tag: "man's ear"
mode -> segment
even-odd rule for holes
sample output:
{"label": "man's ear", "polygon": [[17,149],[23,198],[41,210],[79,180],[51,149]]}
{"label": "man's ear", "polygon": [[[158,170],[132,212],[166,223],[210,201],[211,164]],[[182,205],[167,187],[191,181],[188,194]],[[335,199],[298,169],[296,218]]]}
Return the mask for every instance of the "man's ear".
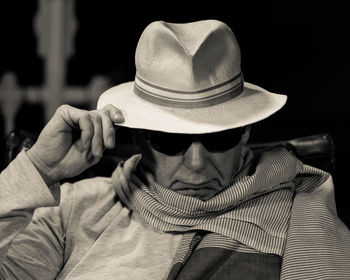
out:
{"label": "man's ear", "polygon": [[249,125],[245,127],[245,130],[242,136],[241,140],[243,144],[246,144],[248,141],[250,137],[251,125]]}

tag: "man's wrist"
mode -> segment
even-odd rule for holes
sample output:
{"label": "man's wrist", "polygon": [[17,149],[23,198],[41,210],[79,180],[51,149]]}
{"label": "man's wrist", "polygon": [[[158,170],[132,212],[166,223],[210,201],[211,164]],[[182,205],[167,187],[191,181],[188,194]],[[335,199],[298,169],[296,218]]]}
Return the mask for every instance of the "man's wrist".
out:
{"label": "man's wrist", "polygon": [[33,153],[32,149],[30,149],[26,151],[27,156],[34,166],[40,175],[43,180],[47,185],[51,185],[59,181],[51,177],[43,170],[42,169],[35,156]]}

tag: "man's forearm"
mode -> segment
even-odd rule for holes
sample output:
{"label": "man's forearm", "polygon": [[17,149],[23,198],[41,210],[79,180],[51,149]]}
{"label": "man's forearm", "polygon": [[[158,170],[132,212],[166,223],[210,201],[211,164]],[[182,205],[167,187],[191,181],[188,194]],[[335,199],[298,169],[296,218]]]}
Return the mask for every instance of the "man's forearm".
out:
{"label": "man's forearm", "polygon": [[58,205],[59,199],[59,186],[55,185],[48,187],[43,180],[36,169],[26,155],[23,150],[18,156],[0,175],[0,266],[6,258],[7,251],[13,239],[28,225],[31,220],[34,210],[39,207],[51,206]]}

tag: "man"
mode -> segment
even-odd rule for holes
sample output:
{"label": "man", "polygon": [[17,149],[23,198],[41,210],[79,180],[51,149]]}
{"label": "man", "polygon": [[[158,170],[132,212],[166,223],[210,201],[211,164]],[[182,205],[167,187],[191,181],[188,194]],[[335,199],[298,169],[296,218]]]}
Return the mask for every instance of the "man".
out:
{"label": "man", "polygon": [[[145,29],[138,43],[135,59],[137,71],[135,81],[119,85],[101,95],[97,111],[87,112],[66,105],[59,108],[43,130],[34,146],[20,154],[1,175],[0,233],[1,237],[1,275],[4,279],[348,279],[350,275],[350,235],[348,230],[335,214],[332,180],[327,173],[303,164],[285,149],[272,149],[256,160],[247,147],[251,124],[266,118],[280,109],[286,103],[286,96],[271,93],[257,86],[244,82],[240,66],[240,52],[238,44],[230,28],[220,21],[208,20],[184,24],[154,22]],[[100,159],[105,148],[114,148],[116,139],[114,125],[132,128],[134,141],[141,147],[142,155],[135,155],[118,165],[111,178],[96,178],[59,186],[59,180],[77,175]]]}

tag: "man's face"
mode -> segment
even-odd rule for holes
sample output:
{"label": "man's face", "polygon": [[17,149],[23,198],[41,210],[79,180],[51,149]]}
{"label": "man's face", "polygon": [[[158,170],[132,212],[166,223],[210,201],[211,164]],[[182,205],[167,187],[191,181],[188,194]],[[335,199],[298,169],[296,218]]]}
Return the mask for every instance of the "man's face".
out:
{"label": "man's face", "polygon": [[[149,141],[145,140],[143,150],[146,149],[143,154],[143,163],[153,174],[158,182],[163,186],[184,195],[198,198],[205,201],[209,199],[229,185],[233,176],[237,173],[240,161],[241,149],[243,136],[240,142],[235,146],[227,150],[218,152],[214,151],[208,151],[200,141],[194,141],[181,153],[174,155],[169,155],[159,152],[150,145]],[[218,143],[222,139],[217,139]],[[167,143],[169,146],[173,143]],[[247,130],[246,134],[250,134]]]}

